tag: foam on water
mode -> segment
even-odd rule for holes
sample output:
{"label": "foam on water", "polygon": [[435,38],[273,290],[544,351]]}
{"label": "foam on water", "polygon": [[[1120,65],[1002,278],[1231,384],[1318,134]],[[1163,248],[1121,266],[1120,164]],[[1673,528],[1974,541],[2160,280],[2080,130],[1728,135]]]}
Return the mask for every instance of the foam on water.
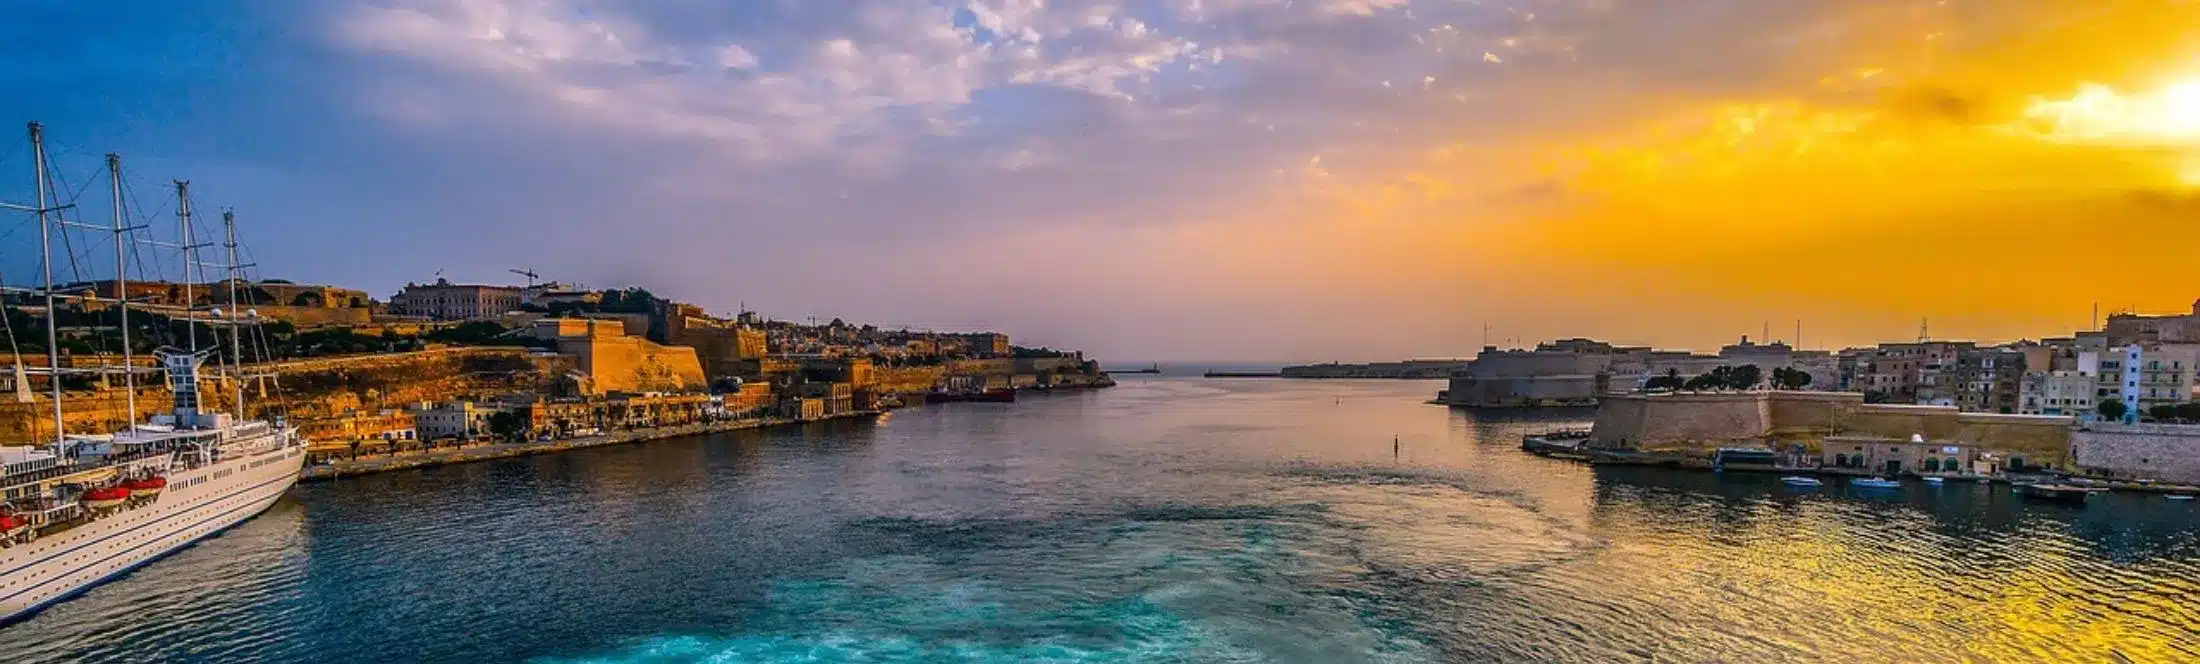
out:
{"label": "foam on water", "polygon": [[[1293,588],[1280,576],[1296,565],[1287,547],[1277,545],[1273,529],[1254,523],[1228,527],[1246,540],[1242,548],[1186,553],[1181,545],[1214,533],[1148,531],[1129,538],[1112,531],[1106,545],[1066,547],[1051,557],[1030,550],[1009,554],[1021,562],[966,557],[884,556],[850,561],[833,576],[774,583],[765,609],[738,630],[719,635],[687,634],[649,637],[600,654],[542,662],[604,663],[649,662],[1380,662],[1435,662],[1431,649],[1409,636],[1375,628],[1345,599]],[[1130,567],[1094,566],[1102,561],[1141,561]],[[1207,526],[1181,523],[1173,527],[1188,530]]]}

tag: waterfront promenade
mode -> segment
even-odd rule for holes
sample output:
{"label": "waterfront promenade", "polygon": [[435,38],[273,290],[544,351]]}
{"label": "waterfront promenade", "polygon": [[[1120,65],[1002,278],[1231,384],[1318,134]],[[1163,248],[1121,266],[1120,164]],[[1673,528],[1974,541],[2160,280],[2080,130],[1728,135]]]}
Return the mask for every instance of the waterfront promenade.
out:
{"label": "waterfront promenade", "polygon": [[[337,459],[307,465],[300,474],[303,481],[325,480],[403,470],[569,451],[594,447],[630,444],[664,439],[805,423],[806,421],[781,418],[764,418],[722,421],[673,426],[639,428],[596,435],[544,441],[513,442],[346,459]],[[877,417],[878,411],[864,411],[826,420],[813,420],[808,422]]]}

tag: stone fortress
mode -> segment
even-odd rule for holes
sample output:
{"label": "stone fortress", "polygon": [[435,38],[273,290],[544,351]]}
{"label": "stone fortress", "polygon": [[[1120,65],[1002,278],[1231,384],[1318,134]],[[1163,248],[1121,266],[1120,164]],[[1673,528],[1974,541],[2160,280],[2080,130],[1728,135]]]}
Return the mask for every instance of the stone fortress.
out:
{"label": "stone fortress", "polygon": [[1798,446],[1813,452],[1825,449],[1828,439],[1898,441],[1920,436],[1933,443],[1966,447],[1987,454],[2028,459],[2039,465],[2069,465],[2074,418],[2061,416],[2017,415],[1964,412],[1953,406],[1866,404],[1861,393],[1825,392],[1748,391],[1612,394],[1601,399],[1590,441],[1598,448],[1693,454],[1703,454],[1719,447],[1769,447],[1786,450]]}

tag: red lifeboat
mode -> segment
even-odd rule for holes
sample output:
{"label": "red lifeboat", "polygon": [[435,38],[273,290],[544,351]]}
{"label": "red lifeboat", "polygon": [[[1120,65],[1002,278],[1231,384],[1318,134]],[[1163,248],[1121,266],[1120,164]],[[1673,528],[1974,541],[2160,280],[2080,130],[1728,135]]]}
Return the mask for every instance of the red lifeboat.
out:
{"label": "red lifeboat", "polygon": [[109,509],[121,506],[131,497],[130,489],[118,486],[91,489],[83,493],[79,500],[85,507],[97,510]]}
{"label": "red lifeboat", "polygon": [[11,539],[20,534],[29,527],[29,522],[12,514],[0,514],[0,538],[7,538]]}
{"label": "red lifeboat", "polygon": [[143,498],[150,498],[158,495],[164,490],[167,483],[164,477],[156,476],[124,482],[120,487],[127,490],[132,497]]}

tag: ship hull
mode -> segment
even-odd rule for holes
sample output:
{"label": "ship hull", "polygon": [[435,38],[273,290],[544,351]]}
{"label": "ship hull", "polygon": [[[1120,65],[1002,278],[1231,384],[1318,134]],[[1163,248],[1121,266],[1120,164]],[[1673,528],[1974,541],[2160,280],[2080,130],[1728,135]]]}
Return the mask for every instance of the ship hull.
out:
{"label": "ship hull", "polygon": [[72,528],[0,550],[0,624],[12,623],[23,618],[260,514],[296,483],[304,458],[302,447],[290,447],[171,474],[167,488],[158,498]]}

